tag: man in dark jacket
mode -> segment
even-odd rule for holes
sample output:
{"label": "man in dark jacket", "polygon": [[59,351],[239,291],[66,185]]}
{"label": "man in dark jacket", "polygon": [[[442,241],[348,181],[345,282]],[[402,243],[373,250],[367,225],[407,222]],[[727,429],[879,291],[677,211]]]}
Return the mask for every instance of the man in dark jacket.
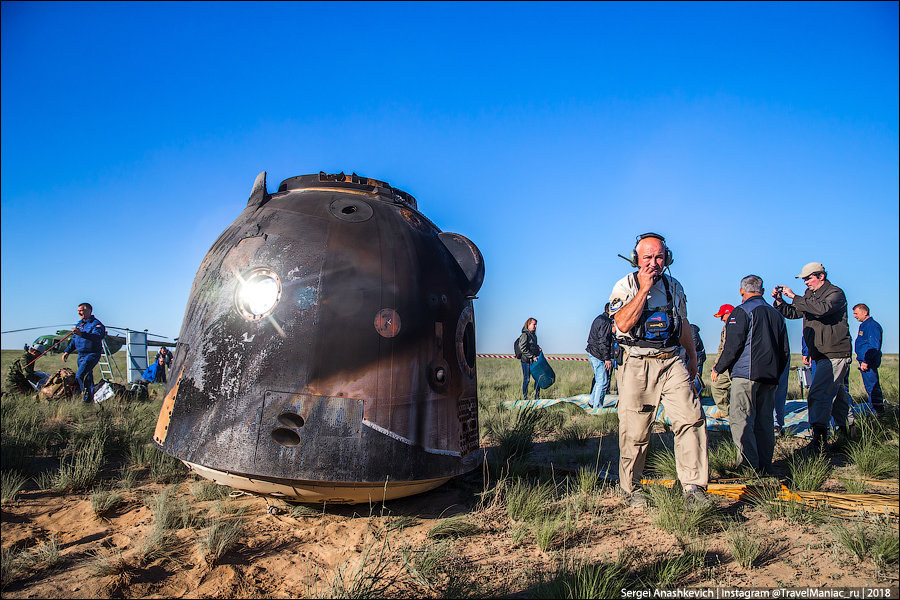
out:
{"label": "man in dark jacket", "polygon": [[591,391],[590,398],[591,407],[597,410],[601,406],[604,398],[609,388],[610,379],[609,377],[612,366],[613,357],[612,349],[614,341],[612,330],[612,320],[608,313],[610,305],[607,303],[603,313],[596,317],[591,326],[586,348],[589,360],[594,372],[594,384]]}
{"label": "man in dark jacket", "polygon": [[88,303],[83,303],[78,306],[77,310],[80,320],[72,330],[73,338],[62,355],[63,363],[67,360],[69,354],[74,350],[78,352],[78,369],[76,373],[76,377],[83,392],[83,402],[88,403],[93,402],[94,383],[93,376],[93,369],[99,362],[102,352],[102,341],[106,334],[105,326],[98,319],[92,315],[92,306]]}
{"label": "man in dark jacket", "polygon": [[[773,292],[774,307],[788,319],[803,319],[803,338],[808,348],[811,361],[815,362],[815,370],[808,396],[809,418],[813,433],[812,450],[823,450],[827,438],[829,424],[832,417],[840,432],[849,433],[848,427],[852,423],[849,394],[843,384],[849,369],[852,348],[848,322],[847,302],[844,292],[827,279],[827,273],[821,263],[813,262],[804,266],[797,278],[802,278],[808,288],[802,297],[798,296],[787,286],[777,286]],[[792,303],[785,302],[783,296],[792,299]]]}
{"label": "man in dark jacket", "polygon": [[783,316],[762,299],[763,281],[759,276],[749,275],[741,280],[740,293],[744,302],[732,311],[727,322],[724,348],[712,370],[711,376],[715,382],[719,374],[731,370],[731,399],[729,415],[732,437],[742,456],[742,461],[760,472],[769,472],[772,463],[775,443],[773,412],[776,389],[781,375],[790,359],[788,338]]}

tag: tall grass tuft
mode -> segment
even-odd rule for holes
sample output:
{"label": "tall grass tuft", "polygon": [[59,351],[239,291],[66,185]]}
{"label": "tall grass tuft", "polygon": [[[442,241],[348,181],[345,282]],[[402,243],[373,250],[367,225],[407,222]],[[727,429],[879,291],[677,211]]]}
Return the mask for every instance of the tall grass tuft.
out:
{"label": "tall grass tuft", "polygon": [[638,577],[644,587],[651,588],[663,588],[677,585],[683,583],[688,575],[696,572],[704,566],[706,552],[701,548],[690,548],[683,545],[682,553],[674,556],[666,556],[650,563],[640,570]]}
{"label": "tall grass tuft", "polygon": [[442,542],[426,544],[423,548],[416,550],[406,546],[401,549],[401,555],[404,566],[407,570],[420,585],[431,588],[437,585],[441,576],[443,567],[450,560],[452,551],[447,540]]}
{"label": "tall grass tuft", "polygon": [[563,444],[567,446],[582,446],[592,437],[596,434],[596,430],[594,426],[590,421],[582,419],[573,422],[563,428],[560,439]]}
{"label": "tall grass tuft", "polygon": [[839,480],[847,492],[853,494],[861,494],[865,492],[866,486],[865,482],[856,478],[846,477],[840,477]]}
{"label": "tall grass tuft", "polygon": [[555,488],[551,483],[547,482],[533,485],[524,480],[516,480],[508,486],[506,493],[507,512],[512,521],[533,521],[536,517],[545,512],[553,501],[555,496]]}
{"label": "tall grass tuft", "polygon": [[150,465],[154,453],[159,451],[151,444],[143,440],[133,440],[129,442],[126,452],[127,463],[130,468],[142,468]]}
{"label": "tall grass tuft", "polygon": [[850,444],[847,453],[850,460],[861,477],[881,479],[893,476],[896,477],[898,456],[897,447],[869,438],[864,437]]}
{"label": "tall grass tuft", "polygon": [[551,549],[566,530],[566,517],[559,512],[551,510],[543,513],[537,516],[532,523],[534,537],[537,544],[540,549],[545,552]]}
{"label": "tall grass tuft", "polygon": [[460,598],[474,596],[471,583],[463,580],[460,573],[460,560],[448,541],[429,543],[420,548],[415,550],[406,545],[401,548],[401,559],[404,567],[416,583],[430,591],[434,597],[445,598]]}
{"label": "tall grass tuft", "polygon": [[129,567],[127,562],[123,556],[121,550],[116,549],[109,552],[104,552],[100,551],[96,552],[90,566],[90,570],[93,575],[97,577],[107,577],[111,576],[116,577],[124,575],[127,571]]}
{"label": "tall grass tuft", "polygon": [[900,560],[900,539],[896,531],[886,526],[880,526],[870,540],[870,555],[874,563],[881,569],[887,571],[891,568],[895,569],[896,574],[896,566]]}
{"label": "tall grass tuft", "polygon": [[670,479],[677,480],[678,476],[676,464],[676,460],[674,452],[664,447],[655,447],[651,446],[646,462],[649,469],[653,472],[656,477],[663,479]]}
{"label": "tall grass tuft", "polygon": [[123,498],[122,494],[116,491],[108,489],[98,489],[93,492],[90,497],[91,506],[95,516],[99,518],[105,515],[121,502]]}
{"label": "tall grass tuft", "polygon": [[579,599],[616,598],[620,596],[623,588],[627,587],[630,577],[630,561],[624,553],[615,562],[588,562],[584,560],[567,560],[546,579],[542,576],[532,592],[533,597],[540,599],[556,599],[560,598]]}
{"label": "tall grass tuft", "polygon": [[4,589],[15,580],[19,573],[20,567],[20,560],[22,552],[14,549],[4,547],[0,552],[0,589]]}
{"label": "tall grass tuft", "polygon": [[170,556],[174,551],[178,544],[178,539],[173,533],[156,524],[142,542],[138,549],[137,558],[142,566],[148,565],[159,559]]}
{"label": "tall grass tuft", "polygon": [[834,522],[829,528],[834,539],[847,553],[861,561],[870,557],[879,569],[886,570],[897,564],[900,553],[900,539],[895,531],[889,526],[880,525],[871,535],[863,523],[857,523],[849,528],[839,522]]}
{"label": "tall grass tuft", "polygon": [[66,492],[87,490],[94,485],[98,478],[105,459],[105,437],[97,435],[84,441],[80,448],[74,454],[62,459],[59,470],[55,475],[53,483],[53,490],[57,492]]}
{"label": "tall grass tuft", "polygon": [[842,547],[851,555],[855,557],[860,561],[864,560],[868,553],[868,547],[869,541],[866,534],[865,528],[862,524],[858,523],[851,528],[845,526],[839,522],[834,522],[830,528],[832,534],[838,544]]}
{"label": "tall grass tuft", "polygon": [[210,518],[209,524],[198,540],[199,549],[208,565],[213,566],[229,551],[237,546],[244,530],[243,519],[217,516]]}
{"label": "tall grass tuft", "polygon": [[607,435],[618,431],[619,421],[617,412],[608,412],[592,416],[592,423],[596,432],[600,435]]}
{"label": "tall grass tuft", "polygon": [[35,572],[39,573],[46,570],[50,570],[59,565],[61,561],[57,539],[55,535],[51,535],[47,541],[41,543],[26,553],[20,554],[20,560],[23,565]]}
{"label": "tall grass tuft", "polygon": [[16,496],[21,490],[27,480],[26,476],[17,471],[3,471],[0,477],[0,504],[5,505],[14,501]]}
{"label": "tall grass tuft", "polygon": [[766,554],[767,546],[766,541],[756,535],[751,534],[736,524],[732,524],[729,528],[727,534],[727,539],[730,552],[734,560],[746,569],[750,569]]}
{"label": "tall grass tuft", "polygon": [[319,516],[323,512],[307,505],[297,503],[299,504],[293,504],[290,509],[288,514],[293,518],[308,517]]}
{"label": "tall grass tuft", "polygon": [[788,466],[791,480],[795,489],[802,491],[819,491],[832,472],[832,467],[827,458],[822,453],[805,455],[796,454],[791,457]]}
{"label": "tall grass tuft", "polygon": [[386,526],[388,531],[399,531],[409,527],[412,527],[418,525],[419,519],[411,515],[397,515],[389,520]]}
{"label": "tall grass tuft", "polygon": [[190,489],[191,493],[197,501],[219,500],[228,496],[230,492],[230,488],[218,484],[213,481],[207,480],[202,480],[191,484]]}
{"label": "tall grass tuft", "polygon": [[170,530],[188,527],[194,524],[195,517],[184,499],[177,496],[177,486],[169,486],[146,501],[154,516],[155,526],[163,530]]}
{"label": "tall grass tuft", "polygon": [[897,422],[897,411],[889,406],[886,414],[881,416],[869,415],[862,416],[854,423],[859,433],[859,439],[849,444],[848,455],[860,476],[874,478],[897,477],[900,470],[900,457],[897,447],[900,442],[900,429]]}
{"label": "tall grass tuft", "polygon": [[465,514],[460,514],[442,520],[428,531],[427,537],[435,539],[444,538],[454,538],[465,537],[477,533],[479,530],[478,526],[471,522]]}
{"label": "tall grass tuft", "polygon": [[358,599],[381,598],[386,597],[397,581],[396,575],[393,571],[388,553],[389,548],[387,536],[377,548],[374,540],[368,542],[360,558],[354,563],[339,567],[326,592],[318,597]]}
{"label": "tall grass tuft", "polygon": [[160,483],[172,483],[184,480],[188,473],[186,468],[181,461],[170,456],[160,451],[153,447],[150,456],[150,474],[153,479]]}
{"label": "tall grass tuft", "polygon": [[527,458],[533,448],[533,438],[536,426],[541,417],[541,411],[529,408],[514,412],[515,417],[510,426],[496,433],[495,438],[499,445],[493,456],[495,462],[501,467],[516,459],[523,460]]}
{"label": "tall grass tuft", "polygon": [[717,521],[716,516],[717,508],[713,505],[705,506],[699,505],[687,508],[683,494],[679,486],[674,486],[670,489],[660,485],[648,486],[650,503],[654,509],[652,519],[655,526],[674,534],[681,539],[688,539],[696,536],[699,532],[712,530]]}
{"label": "tall grass tuft", "polygon": [[807,506],[799,502],[791,500],[782,500],[779,495],[779,489],[772,487],[760,487],[749,498],[750,502],[763,512],[771,520],[783,520],[800,524],[815,524],[822,523],[826,517],[825,511],[819,508]]}
{"label": "tall grass tuft", "polygon": [[726,477],[735,475],[741,462],[741,456],[738,447],[729,439],[722,439],[714,446],[710,448],[708,458],[710,471],[716,474],[720,477]]}
{"label": "tall grass tuft", "polygon": [[586,467],[581,467],[578,471],[575,478],[576,486],[581,493],[587,496],[595,493],[600,488],[600,482],[599,473],[592,468]]}

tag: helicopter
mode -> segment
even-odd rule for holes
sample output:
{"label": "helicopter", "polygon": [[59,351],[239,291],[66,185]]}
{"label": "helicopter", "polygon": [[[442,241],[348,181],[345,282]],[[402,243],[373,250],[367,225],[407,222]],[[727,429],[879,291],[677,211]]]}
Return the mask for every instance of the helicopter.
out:
{"label": "helicopter", "polygon": [[[60,354],[65,350],[66,344],[60,343],[71,333],[71,329],[59,329],[53,334],[46,334],[39,336],[31,343],[31,347],[44,346],[44,354]],[[119,351],[126,343],[127,339],[125,335],[116,335],[107,333],[104,340],[109,352],[113,354]],[[177,343],[177,337],[172,341],[147,340],[147,345],[157,347],[175,347]],[[55,326],[41,326],[1,332],[5,334],[32,330],[47,329]],[[122,333],[129,331],[143,331],[138,329],[107,326],[107,331],[116,331]],[[166,336],[147,333],[148,338],[153,337],[169,340]]]}
{"label": "helicopter", "polygon": [[[48,354],[61,354],[67,345],[61,344],[60,341],[69,334],[72,330],[57,330],[55,334],[46,334],[38,337],[32,342],[32,346],[42,345]],[[126,337],[123,335],[113,335],[107,334],[104,339],[110,353],[113,354],[119,351],[126,343]],[[177,343],[173,341],[160,341],[147,339],[147,346],[164,347],[174,347]],[[169,339],[153,334],[147,334],[151,336]],[[118,330],[120,328],[112,328],[108,327],[107,330],[113,329]]]}

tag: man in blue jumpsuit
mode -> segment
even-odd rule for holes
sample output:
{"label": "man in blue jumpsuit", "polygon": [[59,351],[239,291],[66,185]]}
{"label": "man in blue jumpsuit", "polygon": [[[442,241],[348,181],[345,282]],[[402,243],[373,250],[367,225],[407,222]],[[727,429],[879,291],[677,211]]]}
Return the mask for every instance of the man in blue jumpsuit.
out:
{"label": "man in blue jumpsuit", "polygon": [[881,362],[882,354],[881,350],[883,333],[881,325],[874,320],[869,314],[869,307],[861,302],[853,307],[853,315],[860,324],[854,347],[862,378],[873,412],[880,414],[884,413],[883,396],[878,374],[878,368]]}
{"label": "man in blue jumpsuit", "polygon": [[102,341],[106,334],[105,326],[92,314],[92,306],[88,303],[81,303],[77,310],[80,320],[72,331],[72,339],[62,355],[63,363],[67,360],[69,354],[73,351],[78,352],[78,369],[76,373],[76,377],[83,392],[83,402],[87,403],[92,402],[94,389],[93,370],[98,363],[102,353]]}

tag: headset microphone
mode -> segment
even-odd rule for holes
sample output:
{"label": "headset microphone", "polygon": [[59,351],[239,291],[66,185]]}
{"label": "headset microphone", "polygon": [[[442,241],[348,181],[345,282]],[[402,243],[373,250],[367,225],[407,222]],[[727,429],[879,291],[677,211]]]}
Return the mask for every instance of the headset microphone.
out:
{"label": "headset microphone", "polygon": [[631,265],[632,267],[637,268],[638,266],[636,262],[630,258],[626,257],[621,254],[617,254],[617,256],[623,259]]}

